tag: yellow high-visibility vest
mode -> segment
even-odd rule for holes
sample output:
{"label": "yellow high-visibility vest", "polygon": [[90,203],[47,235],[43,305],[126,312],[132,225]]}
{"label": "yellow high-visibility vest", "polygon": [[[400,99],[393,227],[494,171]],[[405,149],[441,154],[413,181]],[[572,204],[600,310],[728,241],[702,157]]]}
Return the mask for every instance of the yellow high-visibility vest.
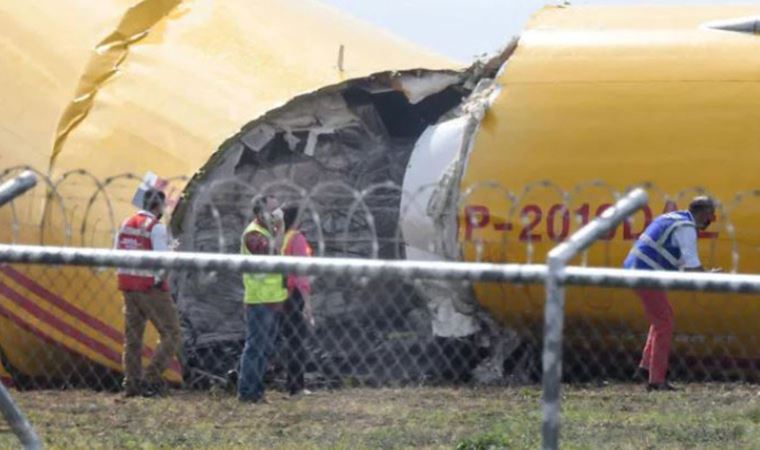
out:
{"label": "yellow high-visibility vest", "polygon": [[[262,304],[283,302],[287,297],[287,292],[283,282],[283,275],[278,273],[243,273],[244,297],[244,304]],[[246,245],[245,236],[252,232],[260,233],[271,243],[273,239],[270,232],[253,221],[244,231],[241,240],[241,254],[246,255],[251,255]]]}

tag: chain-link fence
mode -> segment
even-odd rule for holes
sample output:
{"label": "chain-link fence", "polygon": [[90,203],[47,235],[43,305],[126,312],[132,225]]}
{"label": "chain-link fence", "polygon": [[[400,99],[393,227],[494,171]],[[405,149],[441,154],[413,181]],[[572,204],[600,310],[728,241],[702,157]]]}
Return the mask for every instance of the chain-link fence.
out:
{"label": "chain-link fence", "polygon": [[[435,263],[372,261],[353,259],[321,259],[262,256],[257,257],[212,255],[193,253],[174,254],[170,253],[76,249],[69,248],[17,246],[0,245],[0,261],[29,264],[39,263],[93,267],[116,266],[128,268],[186,270],[194,272],[224,270],[236,273],[273,273],[314,274],[370,278],[389,282],[400,279],[445,280],[457,279],[466,282],[498,282],[514,284],[545,282],[547,297],[546,324],[544,339],[544,378],[545,448],[557,448],[559,408],[558,391],[561,373],[560,356],[563,309],[563,293],[556,286],[567,285],[622,287],[629,289],[652,288],[715,292],[760,293],[760,276],[746,275],[695,274],[571,267],[565,268],[550,262],[561,256],[551,256],[549,266],[533,265],[466,263]],[[302,354],[294,350],[293,333],[286,330],[298,329],[287,321],[294,319],[286,311],[280,318],[282,327],[281,360],[286,361],[281,369],[286,373],[279,381],[275,377],[276,367],[272,367],[273,377],[268,384],[292,391],[291,383],[294,368],[287,361],[298,363],[297,373],[307,370],[310,360],[306,348]],[[323,374],[331,373],[337,377],[357,377],[356,367],[369,368],[398,368],[402,372],[386,379],[408,379],[409,367],[418,366],[421,362],[408,357],[403,361],[403,350],[396,350],[388,353],[381,365],[374,366],[373,358],[357,359],[349,370],[354,376],[331,369],[325,370],[329,365],[315,363],[315,370]],[[592,242],[593,237],[607,231],[600,227],[595,232],[587,233],[590,239],[571,239],[565,253],[558,248],[556,253],[568,256]],[[461,355],[451,354],[444,356],[444,361],[461,365]],[[345,350],[356,346],[347,339],[337,345]],[[299,336],[305,342],[313,338],[307,332]],[[343,386],[339,383],[332,388]],[[360,336],[360,331],[352,340]]]}
{"label": "chain-link fence", "polygon": [[[601,182],[581,183],[567,190],[546,181],[511,190],[492,182],[469,187],[453,201],[442,201],[441,186],[426,186],[412,193],[390,183],[352,187],[342,182],[322,183],[309,189],[293,181],[262,182],[236,177],[195,184],[180,197],[182,178],[169,180],[169,204],[178,205],[171,216],[171,230],[182,251],[240,253],[240,233],[251,218],[251,201],[268,194],[300,207],[298,223],[316,256],[508,263],[543,263],[545,253],[617,200],[623,191]],[[314,371],[318,362],[340,374],[344,382],[373,385],[426,381],[533,382],[539,380],[543,298],[542,285],[515,286],[504,283],[464,283],[459,280],[378,280],[368,277],[322,275],[310,279],[316,326],[309,331],[313,346],[309,368]],[[120,377],[123,330],[123,304],[112,269],[5,265],[0,268],[4,330],[0,343],[5,379],[12,378],[19,387],[75,383],[116,389]],[[35,190],[2,210],[4,242],[110,247],[120,222],[135,211],[129,203],[139,177],[127,174],[101,179],[79,170],[53,180],[43,177]],[[177,381],[184,370],[186,386],[205,387],[221,382],[236,361],[244,335],[241,275],[220,270],[200,273],[175,270],[171,277],[171,292],[177,303],[182,325],[183,360],[172,365],[170,378]],[[729,294],[687,293],[670,296],[676,313],[673,371],[685,380],[753,379],[758,344],[754,324],[754,303]],[[601,287],[570,287],[567,294],[566,377],[573,380],[626,379],[634,371],[648,325],[635,294]],[[699,248],[705,267],[721,266],[725,271],[753,272],[757,263],[753,255],[760,243],[751,218],[760,205],[756,191],[720,198],[719,221],[701,236]],[[632,243],[648,222],[662,212],[685,207],[691,196],[706,189],[682,189],[669,196],[649,183],[649,205],[569,264],[619,267]],[[148,327],[146,355],[150,352],[157,334]],[[20,168],[5,171],[5,177],[18,172]]]}
{"label": "chain-link fence", "polygon": [[[299,206],[298,225],[317,256],[340,257],[387,260],[428,260],[425,264],[409,261],[388,273],[360,269],[299,271],[310,283],[315,326],[303,322],[301,314],[282,314],[283,328],[267,376],[272,387],[287,388],[289,365],[304,371],[306,388],[455,383],[536,383],[540,380],[544,303],[543,271],[539,266],[501,266],[488,263],[543,263],[546,252],[607,209],[626,191],[601,182],[582,183],[567,190],[546,181],[511,190],[492,182],[469,187],[451,200],[449,192],[434,184],[411,193],[392,183],[351,186],[343,182],[321,183],[309,189],[292,181],[262,182],[236,177],[196,184],[179,197],[181,178],[170,182],[170,204],[178,204],[171,217],[171,230],[179,243],[180,255],[190,252],[239,254],[241,232],[251,218],[252,200],[271,194],[281,203]],[[0,266],[0,354],[3,380],[21,389],[78,386],[115,390],[121,388],[124,333],[123,303],[113,270],[91,260],[85,267],[6,263]],[[240,272],[222,264],[200,267],[178,266],[170,271],[170,290],[179,311],[182,349],[164,374],[169,382],[186,389],[233,389],[245,332]],[[135,211],[129,203],[139,176],[123,175],[100,180],[84,172],[70,172],[53,181],[47,178],[31,193],[2,210],[3,240],[7,243],[110,247],[121,220]],[[639,300],[630,288],[603,286],[588,272],[581,284],[566,288],[563,371],[565,381],[632,381],[649,328]],[[669,378],[681,381],[756,380],[759,347],[755,323],[758,314],[752,296],[698,291],[669,293],[676,317]],[[749,192],[719,196],[718,222],[700,236],[699,249],[705,267],[718,266],[729,272],[754,272],[760,240],[752,224],[760,193]],[[570,265],[619,267],[629,248],[650,221],[660,213],[685,207],[692,194],[710,193],[701,188],[681,189],[670,196],[647,183],[649,204],[572,261]],[[455,261],[486,263],[432,276],[423,269]],[[145,362],[154,353],[158,333],[149,326],[142,355]],[[22,168],[5,171],[7,177]]]}
{"label": "chain-link fence", "polygon": [[[487,359],[490,342],[483,330],[501,335],[496,322],[477,305],[470,284],[458,279],[422,280],[409,275],[389,281],[349,273],[340,277],[330,273],[310,278],[315,326],[296,325],[293,329],[304,335],[306,382],[309,387],[348,385],[389,385],[470,381],[474,376],[493,377],[490,373],[479,374],[474,370]],[[2,265],[2,320],[8,322],[0,345],[5,379],[20,388],[78,386],[118,390],[122,376],[121,359],[124,339],[123,303],[113,270],[94,267],[20,266]],[[372,185],[360,191],[340,183],[325,183],[308,192],[293,183],[278,182],[256,189],[234,178],[197,191],[191,198],[185,198],[173,218],[173,231],[182,251],[240,253],[240,232],[250,219],[252,200],[273,192],[281,202],[300,206],[299,225],[317,256],[404,259],[407,246],[402,237],[402,217],[421,210],[410,197],[403,199],[400,187],[387,183]],[[231,387],[245,334],[241,274],[226,270],[194,272],[178,270],[171,273],[171,291],[178,307],[182,331],[182,352],[165,373],[168,380],[190,388]],[[6,241],[49,244],[110,246],[122,217],[133,212],[129,200],[139,177],[127,174],[100,181],[85,172],[71,172],[53,182],[40,174],[42,181],[36,191],[15,203],[5,212],[8,223]],[[149,326],[143,355],[148,358],[154,350],[157,333]],[[286,358],[275,356],[272,370],[281,375]],[[170,194],[170,205],[178,199]]]}

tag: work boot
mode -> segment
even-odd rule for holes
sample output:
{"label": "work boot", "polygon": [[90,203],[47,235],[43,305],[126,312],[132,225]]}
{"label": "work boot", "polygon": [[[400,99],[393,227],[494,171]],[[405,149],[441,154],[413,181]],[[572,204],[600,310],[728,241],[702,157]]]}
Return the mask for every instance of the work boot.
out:
{"label": "work boot", "polygon": [[168,395],[168,389],[165,383],[161,382],[153,383],[147,383],[147,382],[143,384],[141,392],[142,396],[147,398],[164,397]]}
{"label": "work boot", "polygon": [[264,394],[261,397],[249,398],[238,397],[238,401],[241,403],[262,404],[269,404],[271,403]]}
{"label": "work boot", "polygon": [[295,390],[291,390],[289,394],[291,398],[299,398],[305,396],[309,396],[313,394],[313,392],[307,389],[303,388]]}
{"label": "work boot", "polygon": [[123,389],[123,396],[126,398],[130,398],[140,396],[142,392],[141,387],[140,388],[141,383],[136,384],[134,383],[125,383],[122,385]]}
{"label": "work boot", "polygon": [[664,382],[660,383],[651,383],[647,385],[647,390],[648,392],[657,391],[676,391],[680,390],[678,389],[667,382]]}
{"label": "work boot", "polygon": [[641,367],[637,367],[637,368],[632,377],[634,381],[638,381],[639,382],[643,381],[647,381],[649,377],[649,370],[645,368]]}
{"label": "work boot", "polygon": [[239,376],[238,372],[235,368],[226,372],[225,385],[225,389],[231,392],[235,392],[237,389],[238,380]]}
{"label": "work boot", "polygon": [[140,389],[135,387],[131,387],[129,388],[125,388],[123,395],[126,398],[130,398],[140,396],[142,393]]}

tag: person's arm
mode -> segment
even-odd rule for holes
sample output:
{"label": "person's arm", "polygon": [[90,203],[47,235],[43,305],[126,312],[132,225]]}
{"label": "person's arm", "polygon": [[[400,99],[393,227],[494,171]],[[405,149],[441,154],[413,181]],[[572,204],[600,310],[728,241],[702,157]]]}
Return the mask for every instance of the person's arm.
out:
{"label": "person's arm", "polygon": [[157,223],[151,230],[151,241],[153,250],[158,251],[169,251],[169,242],[167,229],[165,225],[161,223]]}
{"label": "person's arm", "polygon": [[705,271],[699,259],[697,247],[697,230],[693,227],[683,226],[676,229],[673,236],[681,252],[680,263],[683,271],[690,272],[703,272]]}
{"label": "person's arm", "polygon": [[245,243],[248,250],[251,254],[258,255],[266,255],[270,252],[268,239],[267,239],[259,233],[255,232],[251,232],[245,235]]}
{"label": "person's arm", "polygon": [[[287,253],[291,256],[307,257],[311,256],[308,251],[308,244],[302,233],[296,233],[289,245]],[[305,276],[293,276],[295,286],[301,293],[305,300],[310,296],[311,290],[309,278]]]}
{"label": "person's arm", "polygon": [[[151,228],[151,243],[153,251],[169,251],[168,240],[168,233],[165,225],[159,222]],[[154,286],[159,289],[166,277],[166,271],[162,269],[156,272],[154,276]]]}
{"label": "person's arm", "polygon": [[113,249],[118,249],[119,242],[120,232],[125,226],[129,219],[125,219],[120,226],[116,233],[114,237],[113,245]]}
{"label": "person's arm", "polygon": [[[295,289],[298,289],[301,294],[304,301],[303,314],[307,322],[313,327],[315,324],[311,299],[311,290],[309,278],[305,276],[294,276]],[[296,233],[289,246],[289,253],[293,256],[297,256],[306,257],[311,256],[307,242],[302,233]]]}

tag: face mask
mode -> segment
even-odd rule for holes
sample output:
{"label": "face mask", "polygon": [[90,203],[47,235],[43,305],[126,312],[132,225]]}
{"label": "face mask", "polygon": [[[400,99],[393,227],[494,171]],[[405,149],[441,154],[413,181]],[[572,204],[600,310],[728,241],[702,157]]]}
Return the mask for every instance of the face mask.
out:
{"label": "face mask", "polygon": [[160,202],[159,207],[160,212],[157,213],[156,216],[159,221],[162,217],[163,217],[165,208],[165,204]]}
{"label": "face mask", "polygon": [[266,211],[264,211],[260,213],[261,222],[266,228],[271,230],[272,226],[272,214]]}
{"label": "face mask", "polygon": [[278,232],[282,230],[284,223],[284,216],[283,212],[279,207],[272,212],[272,224],[274,231]]}
{"label": "face mask", "polygon": [[705,229],[709,227],[716,219],[716,216],[714,211],[708,215],[704,221],[703,226],[702,228]]}

